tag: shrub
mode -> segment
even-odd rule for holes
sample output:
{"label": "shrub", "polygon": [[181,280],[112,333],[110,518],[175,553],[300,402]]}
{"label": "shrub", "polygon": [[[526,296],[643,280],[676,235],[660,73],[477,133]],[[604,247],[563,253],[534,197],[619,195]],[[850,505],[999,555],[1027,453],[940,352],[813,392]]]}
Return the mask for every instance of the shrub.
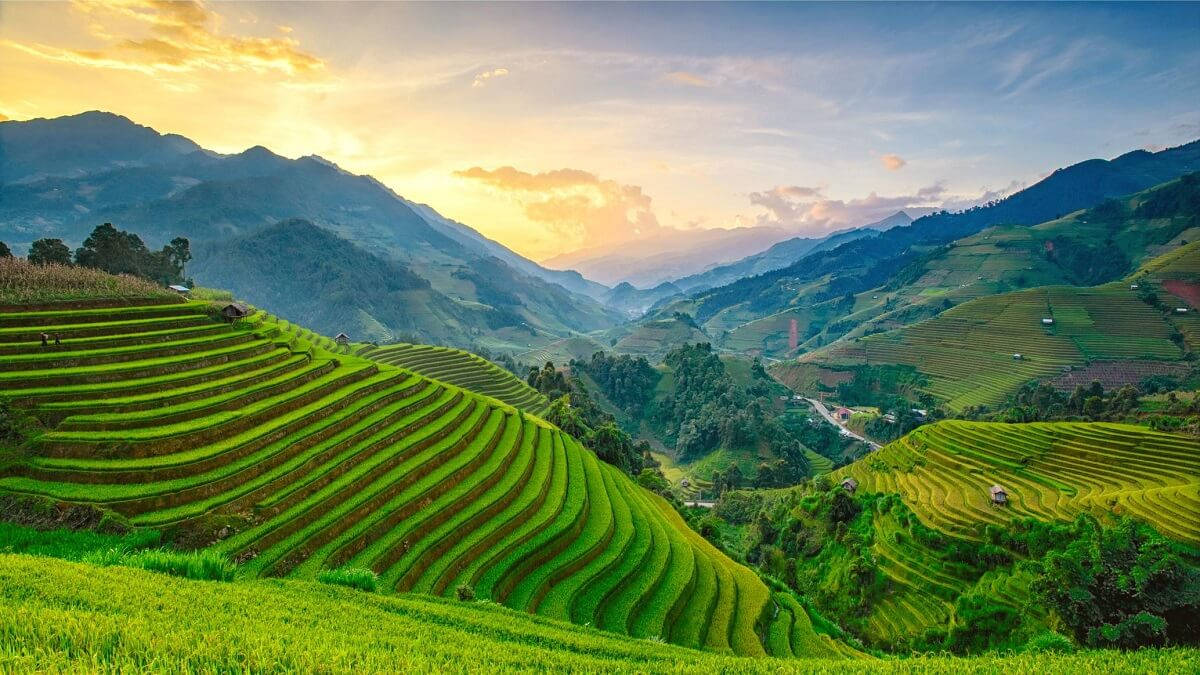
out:
{"label": "shrub", "polygon": [[456,596],[459,601],[470,602],[476,599],[475,593],[473,588],[466,584],[461,584],[456,589]]}
{"label": "shrub", "polygon": [[322,583],[345,586],[367,592],[375,592],[377,588],[378,577],[374,571],[361,568],[339,568],[341,569],[325,570],[318,575],[317,580]]}
{"label": "shrub", "polygon": [[1056,652],[1069,652],[1074,651],[1074,644],[1066,637],[1056,633],[1050,632],[1043,632],[1030,639],[1024,646],[1023,651],[1033,653]]}

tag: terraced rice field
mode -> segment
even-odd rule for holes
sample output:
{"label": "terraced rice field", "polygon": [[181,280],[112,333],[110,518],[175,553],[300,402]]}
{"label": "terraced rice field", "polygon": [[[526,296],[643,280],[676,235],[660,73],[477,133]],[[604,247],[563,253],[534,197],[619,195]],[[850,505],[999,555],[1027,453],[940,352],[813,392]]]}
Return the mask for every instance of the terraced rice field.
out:
{"label": "terraced rice field", "polygon": [[[44,419],[48,429],[34,441],[28,458],[0,473],[0,490],[109,507],[140,527],[195,526],[214,533],[213,548],[241,562],[242,575],[314,578],[323,568],[368,567],[380,575],[382,589],[447,595],[462,585],[506,606],[621,633],[742,655],[838,655],[838,647],[814,634],[805,614],[772,594],[752,572],[728,559],[688,527],[671,507],[545,421],[496,400],[383,363],[326,351],[262,313],[231,325],[215,322],[204,303],[155,301],[133,306],[51,305],[0,314],[0,393]],[[61,334],[63,345],[41,348],[37,335],[45,329]]]}
{"label": "terraced rice field", "polygon": [[[1158,310],[1139,300],[1124,284],[1092,288],[1048,287],[981,298],[952,308],[933,318],[908,327],[847,342],[801,357],[801,362],[844,364],[910,364],[929,377],[928,392],[945,400],[950,408],[958,411],[968,406],[1000,404],[1026,381],[1059,376],[1064,366],[1082,366],[1092,361],[1142,359],[1173,361],[1181,359],[1184,353],[1170,338],[1173,326]],[[1054,325],[1043,326],[1042,318],[1054,319]]]}
{"label": "terraced rice field", "polygon": [[[1200,545],[1200,444],[1192,437],[1156,432],[1141,426],[1107,423],[1047,423],[1013,424],[959,421],[945,421],[921,427],[834,475],[854,475],[863,490],[901,494],[906,504],[929,526],[960,537],[978,538],[982,524],[1003,524],[1015,516],[1065,521],[1084,511],[1103,518],[1111,514],[1125,514],[1146,521],[1165,534],[1192,545]],[[999,483],[1008,493],[1008,506],[1000,507],[990,504],[989,487]]]}
{"label": "terraced rice field", "polygon": [[469,352],[446,347],[400,343],[379,347],[368,345],[357,352],[360,356],[410,370],[426,377],[444,382],[495,398],[516,408],[538,415],[544,413],[550,402],[545,396],[505,369]]}

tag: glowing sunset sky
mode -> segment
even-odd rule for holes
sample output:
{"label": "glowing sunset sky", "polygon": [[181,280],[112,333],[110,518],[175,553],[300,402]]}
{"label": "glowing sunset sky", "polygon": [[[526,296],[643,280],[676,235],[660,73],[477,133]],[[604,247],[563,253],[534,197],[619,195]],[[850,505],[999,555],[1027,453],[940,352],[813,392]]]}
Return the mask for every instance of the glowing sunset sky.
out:
{"label": "glowing sunset sky", "polygon": [[106,3],[0,3],[0,115],[16,120],[104,109],[225,153],[260,144],[289,157],[319,153],[353,172],[373,174],[405,197],[425,203],[538,260],[576,248],[610,244],[670,229],[770,225],[808,234],[869,222],[909,205],[960,207],[1036,180],[1046,171],[1091,157],[1178,144],[1200,136],[1200,5],[557,5],[237,3],[179,4],[126,0]]}

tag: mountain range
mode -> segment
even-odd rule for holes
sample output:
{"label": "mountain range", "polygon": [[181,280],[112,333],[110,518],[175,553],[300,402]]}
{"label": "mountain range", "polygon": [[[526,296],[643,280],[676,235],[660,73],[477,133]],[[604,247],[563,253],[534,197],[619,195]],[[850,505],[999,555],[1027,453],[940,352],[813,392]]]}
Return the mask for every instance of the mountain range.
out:
{"label": "mountain range", "polygon": [[[531,338],[548,339],[610,327],[623,317],[592,298],[609,290],[573,272],[546,269],[427,206],[410,202],[369,176],[356,176],[315,155],[288,160],[259,145],[232,156],[211,152],[180,136],[161,133],[110,113],[90,112],[58,119],[0,123],[0,176],[0,238],[20,252],[37,238],[56,237],[77,245],[95,225],[109,221],[156,246],[178,235],[190,238],[196,251],[192,269],[198,283],[229,289],[253,303],[270,299],[286,308],[316,302],[330,306],[312,309],[310,325],[318,330],[356,333],[356,337],[385,340],[397,333],[458,344],[527,347]],[[384,320],[380,304],[350,320],[343,303],[323,294],[289,293],[296,280],[276,271],[295,268],[288,255],[317,253],[325,245],[358,249],[373,262],[424,279],[437,317]],[[336,272],[347,279],[360,278],[351,255],[330,258],[342,264]],[[254,266],[239,270],[226,263],[248,250],[255,250]],[[258,235],[287,247],[252,244]],[[341,317],[341,323],[327,323],[320,317]],[[372,289],[361,289],[360,298],[373,294]],[[328,260],[321,267],[332,274]]]}

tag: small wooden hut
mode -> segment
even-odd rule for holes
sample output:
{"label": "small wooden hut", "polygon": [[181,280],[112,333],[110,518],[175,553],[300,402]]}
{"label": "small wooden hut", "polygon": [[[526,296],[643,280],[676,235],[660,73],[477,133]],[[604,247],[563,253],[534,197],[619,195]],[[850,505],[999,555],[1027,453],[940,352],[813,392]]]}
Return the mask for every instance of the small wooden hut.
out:
{"label": "small wooden hut", "polygon": [[234,302],[226,305],[221,311],[221,315],[226,321],[231,322],[251,316],[251,311],[249,307],[243,303]]}
{"label": "small wooden hut", "polygon": [[847,477],[841,482],[841,486],[847,493],[854,494],[858,486],[858,482],[852,477]]}
{"label": "small wooden hut", "polygon": [[343,333],[338,333],[334,338],[335,343],[341,346],[348,345],[350,342],[350,338],[347,334]]}
{"label": "small wooden hut", "polygon": [[989,490],[992,505],[1001,506],[1006,505],[1007,501],[1007,494],[1004,488],[999,485],[993,485]]}

